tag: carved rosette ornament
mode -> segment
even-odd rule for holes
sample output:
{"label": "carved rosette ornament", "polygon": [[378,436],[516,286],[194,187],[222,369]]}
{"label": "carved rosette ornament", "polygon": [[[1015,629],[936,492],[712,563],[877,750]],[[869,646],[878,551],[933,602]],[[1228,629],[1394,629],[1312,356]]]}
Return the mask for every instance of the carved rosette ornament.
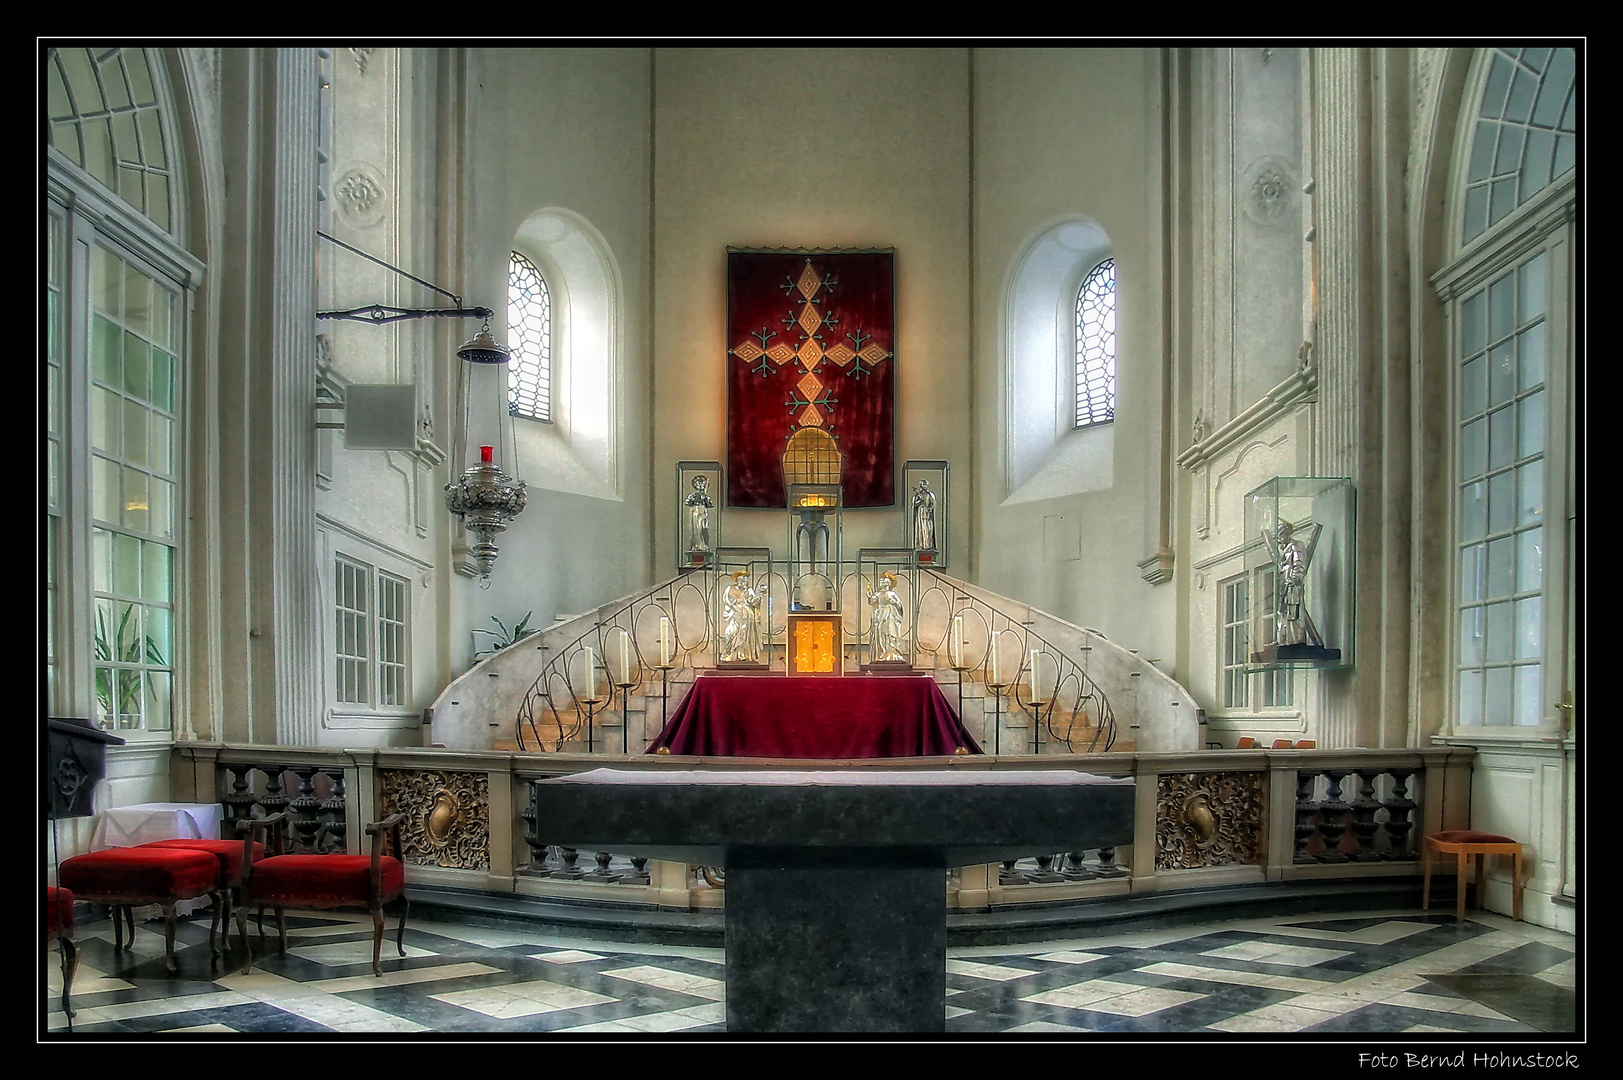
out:
{"label": "carved rosette ornament", "polygon": [[379,770],[383,814],[404,813],[400,834],[405,860],[414,864],[449,868],[485,870],[490,868],[490,824],[488,775],[481,773],[459,773],[432,771]]}
{"label": "carved rosette ornament", "polygon": [[1156,868],[1160,870],[1187,869],[1238,864],[1256,864],[1261,862],[1261,824],[1263,820],[1263,776],[1258,773],[1211,773],[1165,774],[1159,779],[1156,832]]}

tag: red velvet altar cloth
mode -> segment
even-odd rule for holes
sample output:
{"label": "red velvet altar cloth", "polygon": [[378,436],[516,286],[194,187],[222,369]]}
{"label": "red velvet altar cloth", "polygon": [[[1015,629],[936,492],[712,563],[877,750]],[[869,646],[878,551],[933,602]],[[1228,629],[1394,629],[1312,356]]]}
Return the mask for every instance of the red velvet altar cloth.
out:
{"label": "red velvet altar cloth", "polygon": [[795,758],[880,758],[951,755],[962,747],[966,753],[983,753],[929,675],[857,675],[838,677],[712,674],[700,676],[648,752],[657,753],[662,747],[678,755]]}

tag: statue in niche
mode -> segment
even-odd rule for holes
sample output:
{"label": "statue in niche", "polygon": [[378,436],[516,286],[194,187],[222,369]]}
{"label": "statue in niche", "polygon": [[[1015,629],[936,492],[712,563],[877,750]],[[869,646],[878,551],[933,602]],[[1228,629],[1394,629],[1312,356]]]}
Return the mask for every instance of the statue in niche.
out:
{"label": "statue in niche", "polygon": [[906,657],[902,650],[904,627],[902,601],[897,591],[894,573],[887,572],[879,574],[868,597],[871,606],[870,627],[871,663],[906,662]]}
{"label": "statue in niche", "polygon": [[711,550],[710,535],[710,522],[714,503],[707,490],[709,477],[700,473],[691,480],[693,490],[686,498],[684,502],[688,512],[688,550],[694,552],[707,552]]}
{"label": "statue in niche", "polygon": [[1263,530],[1263,538],[1274,559],[1275,571],[1275,644],[1280,646],[1305,645],[1323,648],[1324,642],[1305,606],[1305,583],[1308,570],[1322,527],[1314,524],[1307,532],[1308,537],[1305,543],[1297,529],[1287,521],[1280,520],[1276,531]]}
{"label": "statue in niche", "polygon": [[726,662],[761,663],[763,650],[761,607],[766,595],[765,586],[754,588],[749,571],[737,571],[724,589],[722,601],[722,639],[719,661]]}
{"label": "statue in niche", "polygon": [[935,518],[936,497],[924,479],[919,479],[912,497],[912,546],[916,551],[933,551],[937,549]]}

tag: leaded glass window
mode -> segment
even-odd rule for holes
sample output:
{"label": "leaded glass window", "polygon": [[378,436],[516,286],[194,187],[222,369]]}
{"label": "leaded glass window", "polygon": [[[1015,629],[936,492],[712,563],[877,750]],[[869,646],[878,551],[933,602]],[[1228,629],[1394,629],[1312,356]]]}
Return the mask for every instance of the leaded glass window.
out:
{"label": "leaded glass window", "polygon": [[520,253],[512,252],[508,287],[509,367],[509,410],[512,415],[545,422],[551,422],[551,306],[548,288],[537,267]]}
{"label": "leaded glass window", "polygon": [[1456,410],[1458,617],[1459,637],[1455,648],[1461,725],[1536,725],[1542,721],[1542,691],[1545,495],[1547,324],[1547,252],[1541,251],[1464,296],[1458,308]]}
{"label": "leaded glass window", "polygon": [[157,90],[147,50],[136,48],[77,48],[51,48],[46,65],[47,136],[49,143],[165,231],[171,229],[171,155],[166,144]]}
{"label": "leaded glass window", "polygon": [[1116,296],[1114,259],[1106,259],[1087,275],[1078,293],[1076,303],[1076,402],[1075,427],[1083,427],[1114,420],[1116,404]]}
{"label": "leaded glass window", "polygon": [[1576,102],[1575,58],[1573,49],[1540,47],[1493,50],[1467,160],[1463,209],[1463,240],[1468,243],[1575,166]]}

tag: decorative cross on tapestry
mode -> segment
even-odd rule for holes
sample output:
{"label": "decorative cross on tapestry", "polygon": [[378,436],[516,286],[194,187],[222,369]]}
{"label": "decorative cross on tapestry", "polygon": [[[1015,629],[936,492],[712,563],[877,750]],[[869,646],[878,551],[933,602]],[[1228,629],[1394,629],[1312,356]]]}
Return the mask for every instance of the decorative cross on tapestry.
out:
{"label": "decorative cross on tapestry", "polygon": [[800,428],[816,427],[831,433],[843,458],[841,480],[846,508],[894,505],[894,251],[771,251],[728,249],[728,416],[727,505],[766,508],[786,506],[781,460],[788,438]]}

